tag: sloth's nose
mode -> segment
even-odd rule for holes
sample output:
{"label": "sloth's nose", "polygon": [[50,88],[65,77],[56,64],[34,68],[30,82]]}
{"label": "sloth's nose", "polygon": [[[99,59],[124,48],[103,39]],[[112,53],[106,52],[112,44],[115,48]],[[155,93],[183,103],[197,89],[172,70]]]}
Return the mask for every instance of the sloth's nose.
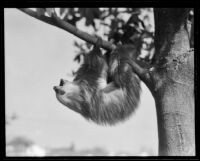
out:
{"label": "sloth's nose", "polygon": [[60,86],[54,86],[53,89],[54,89],[56,93],[61,95],[65,94],[65,91],[63,89],[62,90]]}

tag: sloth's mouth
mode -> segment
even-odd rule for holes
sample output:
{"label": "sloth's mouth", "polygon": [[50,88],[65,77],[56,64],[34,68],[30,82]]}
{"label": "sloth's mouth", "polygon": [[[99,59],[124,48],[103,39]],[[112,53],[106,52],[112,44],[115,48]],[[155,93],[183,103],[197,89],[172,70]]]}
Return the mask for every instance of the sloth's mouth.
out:
{"label": "sloth's mouth", "polygon": [[65,91],[59,86],[54,86],[53,89],[55,90],[56,94],[63,95],[65,94]]}

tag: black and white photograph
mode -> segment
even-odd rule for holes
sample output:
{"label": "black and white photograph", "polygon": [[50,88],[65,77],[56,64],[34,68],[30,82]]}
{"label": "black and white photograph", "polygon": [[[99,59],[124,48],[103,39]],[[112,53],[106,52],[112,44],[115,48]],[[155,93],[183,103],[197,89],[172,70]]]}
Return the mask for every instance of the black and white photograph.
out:
{"label": "black and white photograph", "polygon": [[4,42],[5,88],[5,157],[22,157],[85,156],[89,157],[96,156],[136,156],[141,157],[156,156],[196,156],[195,126],[194,75],[194,8],[161,8],[141,7],[137,8],[115,7],[85,8],[81,7],[61,8],[4,8]]}

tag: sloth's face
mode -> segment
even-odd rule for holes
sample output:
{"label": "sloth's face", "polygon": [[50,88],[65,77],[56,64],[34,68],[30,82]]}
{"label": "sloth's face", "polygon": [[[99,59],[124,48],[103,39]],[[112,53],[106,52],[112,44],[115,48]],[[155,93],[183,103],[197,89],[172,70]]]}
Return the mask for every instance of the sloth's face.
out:
{"label": "sloth's face", "polygon": [[62,79],[61,78],[59,86],[54,86],[54,91],[55,89],[56,96],[60,103],[61,103],[71,109],[79,113],[81,113],[81,108],[80,104],[81,102],[80,91],[80,87],[76,84],[74,82],[70,82],[66,80]]}

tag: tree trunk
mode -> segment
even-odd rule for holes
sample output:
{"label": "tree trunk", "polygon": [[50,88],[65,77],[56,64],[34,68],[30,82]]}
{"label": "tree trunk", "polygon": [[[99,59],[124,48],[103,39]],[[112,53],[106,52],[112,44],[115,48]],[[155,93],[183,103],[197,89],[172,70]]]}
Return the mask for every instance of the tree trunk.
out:
{"label": "tree trunk", "polygon": [[158,127],[159,147],[159,155],[167,155],[165,156],[177,155],[181,156],[188,155],[195,155],[195,133],[194,110],[194,52],[190,50],[190,43],[187,29],[186,27],[187,9],[181,9],[178,8],[174,9],[155,9],[154,13],[155,15],[155,46],[156,48],[155,61],[157,65],[156,72],[156,79],[154,79],[154,88],[153,93],[155,100],[156,104],[157,116]]}

